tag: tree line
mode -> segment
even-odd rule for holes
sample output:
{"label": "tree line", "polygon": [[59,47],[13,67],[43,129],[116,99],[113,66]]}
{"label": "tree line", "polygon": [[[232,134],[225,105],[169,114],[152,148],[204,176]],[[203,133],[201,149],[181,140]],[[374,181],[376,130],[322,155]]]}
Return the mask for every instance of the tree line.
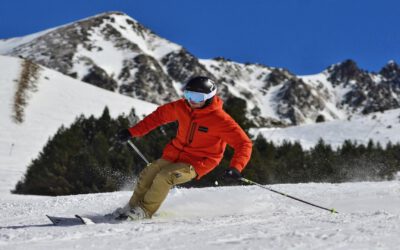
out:
{"label": "tree line", "polygon": [[[129,121],[127,117],[122,115],[114,119],[110,117],[109,110],[105,108],[101,117],[97,118],[91,116],[87,118],[81,114],[69,128],[61,127],[47,143],[37,158],[29,165],[23,180],[18,182],[13,192],[20,194],[53,195],[65,195],[87,193],[116,191],[126,187],[132,187],[138,174],[145,166],[144,162],[129,146],[116,143],[115,134],[121,129],[129,127]],[[312,148],[307,150],[303,149],[300,143],[287,141],[277,145],[260,136],[253,140],[253,150],[251,159],[243,172],[244,177],[263,184],[313,182],[327,182],[334,183],[352,181],[384,180],[393,179],[396,173],[400,171],[400,144],[388,144],[384,147],[378,143],[371,141],[366,145],[360,144],[350,141],[345,141],[340,147],[335,149],[321,140]],[[155,160],[161,156],[164,146],[174,137],[178,124],[172,123],[154,130],[144,137],[134,139],[135,143],[149,160]],[[238,184],[222,178],[223,172],[228,166],[234,151],[228,146],[223,159],[218,167],[200,180],[195,180],[184,185],[186,187],[201,187],[214,186],[217,180],[220,185],[227,185]],[[246,104],[243,100],[236,98],[229,98],[226,103],[225,109],[239,124],[247,132],[250,127],[255,126],[245,116]]]}

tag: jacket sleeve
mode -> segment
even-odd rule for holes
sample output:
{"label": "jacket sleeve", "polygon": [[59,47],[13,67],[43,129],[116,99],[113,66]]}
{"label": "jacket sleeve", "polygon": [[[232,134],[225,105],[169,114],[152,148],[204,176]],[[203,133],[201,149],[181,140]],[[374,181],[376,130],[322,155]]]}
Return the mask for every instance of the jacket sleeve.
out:
{"label": "jacket sleeve", "polygon": [[148,133],[159,126],[177,120],[176,109],[176,103],[178,102],[171,102],[173,103],[168,103],[164,105],[160,106],[153,112],[147,116],[133,127],[129,128],[129,132],[130,132],[132,136],[137,137],[146,135]]}
{"label": "jacket sleeve", "polygon": [[226,116],[222,123],[220,134],[221,139],[231,146],[234,150],[234,154],[230,162],[230,166],[235,168],[241,172],[243,170],[250,159],[252,150],[252,142],[246,134],[238,124],[229,116]]}

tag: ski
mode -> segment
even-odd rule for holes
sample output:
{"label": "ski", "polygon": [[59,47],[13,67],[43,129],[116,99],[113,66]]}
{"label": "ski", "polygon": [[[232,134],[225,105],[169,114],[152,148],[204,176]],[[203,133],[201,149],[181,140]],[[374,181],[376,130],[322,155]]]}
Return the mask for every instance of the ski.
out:
{"label": "ski", "polygon": [[85,223],[80,218],[74,217],[61,217],[46,215],[47,218],[56,226],[69,226],[80,225],[84,225]]}
{"label": "ski", "polygon": [[79,215],[75,215],[75,217],[62,217],[46,215],[47,218],[56,226],[68,226],[81,225],[85,225],[96,224],[90,219]]}
{"label": "ski", "polygon": [[[128,216],[124,216],[118,217],[116,218],[111,215],[113,214],[107,214],[103,216],[90,216],[90,218],[76,214],[75,215],[74,217],[63,217],[46,215],[47,218],[56,226],[69,226],[84,225],[88,225],[102,223],[106,223],[117,224],[125,221],[129,221],[131,222],[133,221],[128,218]],[[142,220],[138,220],[146,224],[151,224],[155,222],[143,222]]]}
{"label": "ski", "polygon": [[108,214],[104,216],[99,216],[91,218],[85,217],[77,214],[73,217],[63,217],[46,215],[47,218],[56,226],[65,226],[84,225],[88,225],[100,223],[118,223],[124,221],[124,219],[117,219],[111,216],[111,214]]}

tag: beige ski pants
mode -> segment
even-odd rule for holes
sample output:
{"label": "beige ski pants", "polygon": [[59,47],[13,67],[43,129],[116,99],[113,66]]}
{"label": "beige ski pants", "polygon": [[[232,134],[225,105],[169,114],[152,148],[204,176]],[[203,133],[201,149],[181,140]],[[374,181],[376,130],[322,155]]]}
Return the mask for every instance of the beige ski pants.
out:
{"label": "beige ski pants", "polygon": [[190,164],[182,163],[175,163],[163,159],[159,159],[146,166],[139,175],[138,181],[134,189],[134,192],[129,202],[131,208],[138,206],[145,210],[149,219],[157,211],[167,196],[170,189],[175,185],[182,184],[194,179],[197,175],[194,169]]}

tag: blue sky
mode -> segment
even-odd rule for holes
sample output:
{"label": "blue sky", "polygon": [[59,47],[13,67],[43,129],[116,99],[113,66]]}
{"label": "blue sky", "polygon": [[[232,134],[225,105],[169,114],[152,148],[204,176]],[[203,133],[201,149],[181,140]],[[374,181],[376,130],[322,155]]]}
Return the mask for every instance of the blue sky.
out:
{"label": "blue sky", "polygon": [[161,36],[184,47],[198,58],[212,58],[220,56],[239,62],[259,63],[269,66],[288,68],[291,72],[302,75],[318,73],[330,65],[348,59],[354,59],[361,68],[370,71],[379,71],[390,59],[400,63],[400,1],[392,0],[233,0],[145,0],[141,1],[129,0],[1,0],[0,5],[0,39],[21,36],[77,20],[103,12],[116,10],[124,12]]}

